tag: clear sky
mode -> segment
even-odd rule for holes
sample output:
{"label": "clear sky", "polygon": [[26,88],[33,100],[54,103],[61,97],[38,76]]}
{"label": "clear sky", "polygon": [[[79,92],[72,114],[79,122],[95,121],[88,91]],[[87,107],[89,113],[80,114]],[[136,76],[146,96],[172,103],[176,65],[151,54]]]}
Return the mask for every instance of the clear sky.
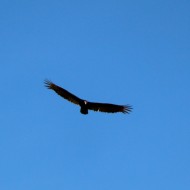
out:
{"label": "clear sky", "polygon": [[[98,0],[94,1],[82,0],[27,0],[0,0],[0,79],[1,83],[0,94],[0,190],[118,190],[190,190],[190,0],[184,0]],[[108,114],[90,111],[88,115],[81,115],[78,107],[63,99],[44,87],[43,80],[49,79],[80,97],[92,101],[122,104],[131,104],[134,108],[131,114]]]}

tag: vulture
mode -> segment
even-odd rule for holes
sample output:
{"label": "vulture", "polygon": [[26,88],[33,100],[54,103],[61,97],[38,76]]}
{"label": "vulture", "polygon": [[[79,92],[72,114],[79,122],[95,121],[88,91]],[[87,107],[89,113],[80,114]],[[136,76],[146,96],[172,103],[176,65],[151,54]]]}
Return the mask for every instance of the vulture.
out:
{"label": "vulture", "polygon": [[120,112],[126,114],[124,113],[128,113],[132,111],[132,107],[129,105],[119,105],[107,103],[100,103],[90,102],[86,100],[81,99],[75,95],[73,94],[61,87],[48,80],[45,80],[44,82],[46,87],[54,91],[59,95],[65,99],[75,104],[80,106],[80,112],[83,114],[88,114],[88,110],[99,111],[101,112],[114,113]]}

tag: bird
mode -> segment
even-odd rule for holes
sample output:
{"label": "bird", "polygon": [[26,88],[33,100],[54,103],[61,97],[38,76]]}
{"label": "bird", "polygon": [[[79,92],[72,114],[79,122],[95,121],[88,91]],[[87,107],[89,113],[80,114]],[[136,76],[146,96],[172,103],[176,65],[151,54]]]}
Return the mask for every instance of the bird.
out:
{"label": "bird", "polygon": [[114,113],[120,112],[126,114],[130,113],[132,110],[132,106],[128,105],[119,105],[108,103],[99,103],[87,101],[80,98],[63,88],[55,84],[49,80],[44,80],[45,87],[54,91],[63,98],[79,106],[80,106],[80,110],[81,114],[88,114],[88,110],[99,111],[99,112]]}

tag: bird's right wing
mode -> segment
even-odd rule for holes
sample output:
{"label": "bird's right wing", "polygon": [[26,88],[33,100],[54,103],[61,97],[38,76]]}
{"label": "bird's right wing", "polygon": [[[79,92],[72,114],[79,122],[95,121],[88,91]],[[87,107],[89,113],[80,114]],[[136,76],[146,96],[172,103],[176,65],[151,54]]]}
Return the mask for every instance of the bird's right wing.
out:
{"label": "bird's right wing", "polygon": [[75,104],[79,105],[79,104],[82,100],[68,91],[64,89],[63,88],[56,85],[50,81],[49,80],[45,80],[44,82],[46,87],[49,89],[52,89],[53,90],[59,95],[65,99],[66,99],[71,102]]}

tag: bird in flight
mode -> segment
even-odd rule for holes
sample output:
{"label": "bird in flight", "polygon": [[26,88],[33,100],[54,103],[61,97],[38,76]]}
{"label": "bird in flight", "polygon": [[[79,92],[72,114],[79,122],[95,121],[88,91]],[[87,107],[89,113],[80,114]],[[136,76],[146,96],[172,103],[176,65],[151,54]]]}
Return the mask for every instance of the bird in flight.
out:
{"label": "bird in flight", "polygon": [[120,112],[125,114],[130,112],[132,111],[132,107],[129,105],[119,105],[107,103],[100,103],[90,102],[86,100],[81,99],[68,91],[59,86],[48,80],[45,80],[45,86],[49,89],[53,90],[59,95],[65,99],[75,104],[80,106],[80,112],[83,114],[88,114],[88,110],[99,111],[101,112],[114,113]]}

